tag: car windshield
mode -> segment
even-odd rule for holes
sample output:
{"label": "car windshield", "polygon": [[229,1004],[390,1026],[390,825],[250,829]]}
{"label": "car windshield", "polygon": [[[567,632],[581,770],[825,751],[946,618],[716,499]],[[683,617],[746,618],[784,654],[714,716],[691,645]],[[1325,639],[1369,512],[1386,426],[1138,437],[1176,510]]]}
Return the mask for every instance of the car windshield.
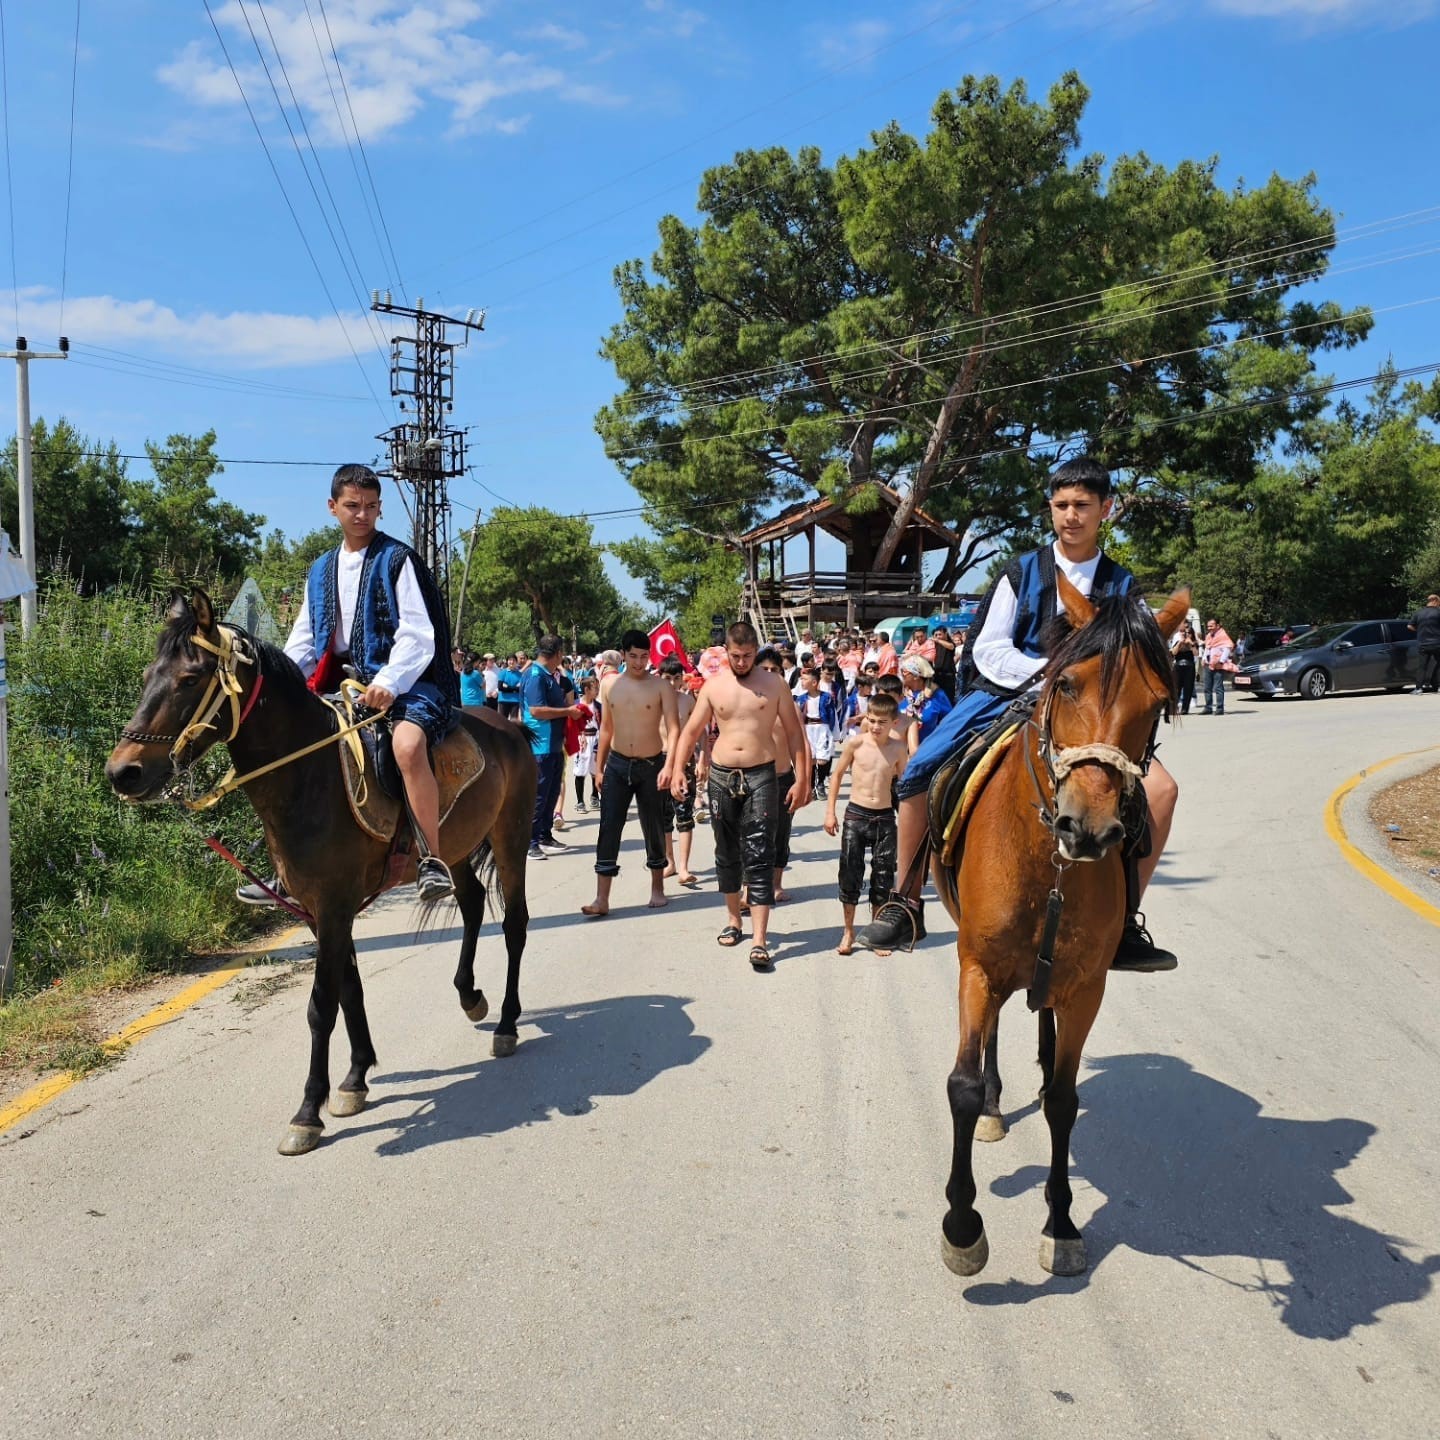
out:
{"label": "car windshield", "polygon": [[1337,639],[1353,628],[1353,622],[1346,622],[1317,627],[1293,638],[1289,642],[1285,642],[1285,649],[1306,649],[1328,644]]}

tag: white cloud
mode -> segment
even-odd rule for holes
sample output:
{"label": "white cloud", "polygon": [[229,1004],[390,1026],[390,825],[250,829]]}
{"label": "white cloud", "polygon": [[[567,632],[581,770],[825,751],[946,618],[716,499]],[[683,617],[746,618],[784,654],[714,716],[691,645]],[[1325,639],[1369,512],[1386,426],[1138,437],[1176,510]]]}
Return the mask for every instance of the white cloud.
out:
{"label": "white cloud", "polygon": [[[362,139],[373,140],[399,128],[432,102],[449,108],[451,134],[488,130],[515,134],[528,117],[504,112],[507,99],[544,93],[573,104],[614,105],[624,100],[598,84],[574,82],[563,67],[473,32],[486,15],[486,7],[475,0],[328,0],[329,34],[305,0],[269,0],[264,9],[228,0],[214,11],[246,95],[257,113],[274,119],[273,79],[288,109],[292,87],[303,111],[314,145],[344,145],[350,122],[346,92]],[[213,40],[193,40],[156,73],[164,84],[202,107],[238,108],[243,104],[233,76]],[[553,24],[528,31],[529,37],[571,50],[585,44],[583,35]],[[251,37],[252,25],[272,74],[268,79]],[[343,70],[344,86],[329,53],[331,36]]]}
{"label": "white cloud", "polygon": [[[325,316],[247,311],[181,313],[153,299],[126,300],[107,295],[71,297],[65,299],[64,320],[67,333],[74,337],[78,353],[83,353],[83,342],[120,348],[123,342],[164,347],[158,358],[224,358],[245,367],[264,368],[311,365],[349,357],[351,344],[364,356],[366,347],[375,348],[364,314],[343,312],[344,328],[334,314]],[[44,287],[22,287],[19,293],[21,330],[36,348],[44,348],[39,337],[52,337],[59,333],[60,309],[57,293]],[[11,292],[0,291],[0,309],[11,310]]]}
{"label": "white cloud", "polygon": [[838,25],[825,25],[812,28],[814,52],[820,64],[832,71],[851,68],[868,69],[874,58],[874,52],[886,42],[894,31],[888,22],[876,19],[861,19]]}
{"label": "white cloud", "polygon": [[1291,18],[1316,22],[1355,23],[1377,20],[1388,27],[1401,26],[1429,17],[1440,10],[1440,0],[1208,0],[1211,8],[1230,15],[1259,18]]}

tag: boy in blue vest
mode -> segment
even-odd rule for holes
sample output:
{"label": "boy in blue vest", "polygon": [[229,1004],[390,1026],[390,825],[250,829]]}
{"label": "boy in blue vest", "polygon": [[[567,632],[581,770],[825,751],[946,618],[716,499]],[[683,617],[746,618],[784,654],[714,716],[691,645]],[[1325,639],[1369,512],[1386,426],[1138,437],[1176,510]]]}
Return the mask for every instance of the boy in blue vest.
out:
{"label": "boy in blue vest", "polygon": [[[921,894],[925,868],[916,862],[928,832],[927,798],[930,782],[941,766],[1002,714],[1013,699],[1035,688],[1046,660],[1041,636],[1061,609],[1055,577],[1057,570],[1094,602],[1135,591],[1134,578],[1099,549],[1098,534],[1113,505],[1109,472],[1092,458],[1082,457],[1064,463],[1051,474],[1047,490],[1056,539],[1051,546],[1014,558],[992,586],[973,622],[960,673],[961,698],[913,754],[899,783],[898,889],[857,937],[857,945],[877,951],[910,948],[925,935]],[[1167,840],[1179,788],[1158,760],[1152,760],[1143,782],[1149,809],[1150,854],[1139,861],[1136,894],[1143,893]],[[1175,969],[1177,957],[1153,944],[1138,911],[1128,916],[1112,969],[1147,972]]]}
{"label": "boy in blue vest", "polygon": [[[423,561],[410,547],[378,530],[382,492],[379,477],[365,465],[341,465],[332,480],[329,510],[342,528],[341,546],[319,557],[309,569],[302,606],[284,650],[309,678],[320,672],[311,688],[334,690],[348,664],[364,689],[362,705],[389,713],[395,761],[400,772],[421,854],[417,869],[417,888],[423,901],[437,901],[453,893],[452,876],[438,855],[438,788],[429,761],[429,749],[452,730],[459,701],[458,678],[449,658],[448,618],[436,585]],[[273,903],[263,887],[251,884],[236,892],[246,903]]]}

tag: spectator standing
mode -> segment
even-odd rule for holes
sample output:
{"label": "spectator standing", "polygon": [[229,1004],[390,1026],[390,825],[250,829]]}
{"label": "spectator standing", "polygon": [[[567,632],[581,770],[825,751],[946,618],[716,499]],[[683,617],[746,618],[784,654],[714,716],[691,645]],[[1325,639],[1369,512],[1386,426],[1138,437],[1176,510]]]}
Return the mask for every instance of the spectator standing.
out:
{"label": "spectator standing", "polygon": [[957,646],[947,627],[939,626],[932,637],[934,653],[931,659],[936,685],[953,704],[955,698]]}
{"label": "spectator standing", "polygon": [[1201,714],[1225,714],[1225,676],[1234,666],[1233,656],[1234,646],[1230,636],[1215,618],[1207,620],[1203,651],[1204,683],[1204,705]]}
{"label": "spectator standing", "polygon": [[520,721],[528,732],[538,771],[536,803],[532,818],[532,833],[528,859],[539,860],[568,852],[568,847],[554,837],[554,814],[564,771],[566,720],[580,714],[578,706],[567,704],[562,686],[556,676],[562,652],[562,640],[556,635],[542,637],[535,662],[527,667],[521,682]]}
{"label": "spectator standing", "polygon": [[1172,654],[1177,683],[1178,702],[1181,715],[1188,715],[1195,695],[1197,671],[1197,641],[1190,623],[1186,621],[1181,624],[1172,647]]}
{"label": "spectator standing", "polygon": [[474,655],[466,652],[459,675],[460,696],[462,708],[473,713],[484,707],[484,688],[482,672],[476,667]]}
{"label": "spectator standing", "polygon": [[916,722],[909,733],[908,744],[911,754],[936,729],[945,715],[953,708],[949,697],[935,684],[933,667],[920,656],[907,656],[901,663],[901,680],[910,699],[909,709]]}
{"label": "spectator standing", "polygon": [[481,673],[484,691],[484,705],[492,710],[498,710],[498,685],[499,671],[494,653],[484,654]]}
{"label": "spectator standing", "polygon": [[833,697],[821,689],[819,673],[813,665],[807,665],[801,672],[801,690],[796,699],[812,762],[813,798],[826,799],[828,780],[835,748],[835,706]]}
{"label": "spectator standing", "polygon": [[567,730],[572,725],[579,725],[578,749],[575,754],[573,768],[577,814],[587,814],[587,807],[585,797],[587,779],[593,781],[595,752],[597,744],[599,722],[596,701],[598,682],[591,675],[580,682],[580,700],[577,708],[583,713],[576,721],[567,721]]}
{"label": "spectator standing", "polygon": [[877,670],[880,675],[893,675],[899,672],[899,657],[890,641],[888,632],[877,632],[878,645],[876,651]]}
{"label": "spectator standing", "polygon": [[522,677],[515,654],[507,657],[497,676],[497,705],[500,717],[514,721],[518,720],[521,695]]}
{"label": "spectator standing", "polygon": [[1409,626],[1416,634],[1420,661],[1419,676],[1415,693],[1440,693],[1440,595],[1431,593],[1427,598],[1426,605],[1416,612]]}

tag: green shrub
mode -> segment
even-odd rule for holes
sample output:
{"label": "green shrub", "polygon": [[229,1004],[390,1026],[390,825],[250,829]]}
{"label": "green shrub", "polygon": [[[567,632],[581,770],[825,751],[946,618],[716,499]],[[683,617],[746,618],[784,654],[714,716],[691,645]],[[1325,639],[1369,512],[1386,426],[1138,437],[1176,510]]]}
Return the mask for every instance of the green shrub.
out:
{"label": "green shrub", "polygon": [[[255,917],[232,899],[237,874],[202,843],[204,834],[218,833],[237,855],[263,865],[260,825],[243,796],[233,796],[198,820],[174,805],[132,806],[116,799],[103,776],[104,764],[140,695],[143,670],[153,657],[163,606],[134,591],[85,598],[57,586],[45,596],[37,626],[28,641],[8,627],[10,777],[15,994],[40,990],[74,970],[105,971],[122,984],[144,972],[174,968],[195,951],[220,947],[253,929]],[[223,748],[205,761],[218,775],[226,763]]]}

